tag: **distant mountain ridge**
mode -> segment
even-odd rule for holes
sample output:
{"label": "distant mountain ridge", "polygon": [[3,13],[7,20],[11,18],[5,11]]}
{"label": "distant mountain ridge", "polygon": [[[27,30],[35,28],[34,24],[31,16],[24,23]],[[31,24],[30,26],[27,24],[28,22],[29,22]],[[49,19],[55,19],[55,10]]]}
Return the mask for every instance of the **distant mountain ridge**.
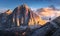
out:
{"label": "distant mountain ridge", "polygon": [[43,8],[37,9],[36,13],[37,12],[41,17],[42,15],[42,18],[46,20],[46,19],[49,20],[49,18],[54,19],[56,17],[60,16],[60,9],[55,8],[52,4],[51,6],[50,6]]}

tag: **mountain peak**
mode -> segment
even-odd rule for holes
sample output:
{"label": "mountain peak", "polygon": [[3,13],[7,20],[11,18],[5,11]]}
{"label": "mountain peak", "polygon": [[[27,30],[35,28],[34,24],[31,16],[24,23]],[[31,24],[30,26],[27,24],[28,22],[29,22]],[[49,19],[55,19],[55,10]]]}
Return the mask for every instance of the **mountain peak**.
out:
{"label": "mountain peak", "polygon": [[9,9],[8,10],[7,9],[5,13],[9,15],[13,12]]}
{"label": "mountain peak", "polygon": [[11,11],[9,8],[6,12]]}
{"label": "mountain peak", "polygon": [[[15,23],[17,23],[17,26],[24,25],[34,25],[35,24],[40,25],[38,24],[42,25],[46,22],[45,21],[41,19],[40,18],[37,14],[32,11],[26,4],[24,4],[15,8],[12,14],[14,14],[12,16],[14,17],[15,15],[15,19],[13,19],[19,21]],[[43,22],[44,22],[44,23],[43,24]]]}
{"label": "mountain peak", "polygon": [[[13,12],[15,13],[19,12],[17,13],[20,14],[18,13],[23,13],[23,12],[27,14],[30,8],[25,4],[22,4],[22,5],[15,8]],[[15,11],[16,11],[17,12],[15,12]]]}
{"label": "mountain peak", "polygon": [[26,5],[25,3],[20,6],[22,7],[29,8],[27,4]]}

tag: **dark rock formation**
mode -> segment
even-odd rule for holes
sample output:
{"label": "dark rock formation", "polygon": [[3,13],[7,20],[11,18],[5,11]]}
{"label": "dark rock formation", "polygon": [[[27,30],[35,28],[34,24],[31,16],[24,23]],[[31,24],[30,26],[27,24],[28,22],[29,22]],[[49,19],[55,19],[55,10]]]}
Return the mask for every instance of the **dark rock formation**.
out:
{"label": "dark rock formation", "polygon": [[60,29],[59,29],[51,36],[60,36]]}

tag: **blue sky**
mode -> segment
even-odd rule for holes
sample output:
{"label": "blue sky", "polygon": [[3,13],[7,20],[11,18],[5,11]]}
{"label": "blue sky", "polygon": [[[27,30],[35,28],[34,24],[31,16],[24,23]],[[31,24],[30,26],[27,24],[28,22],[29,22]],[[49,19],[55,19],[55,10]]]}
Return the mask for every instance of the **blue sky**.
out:
{"label": "blue sky", "polygon": [[60,0],[0,0],[0,9],[11,9],[12,10],[16,7],[24,3],[26,3],[29,7],[34,9],[47,7],[51,5],[53,5],[57,8],[60,8]]}

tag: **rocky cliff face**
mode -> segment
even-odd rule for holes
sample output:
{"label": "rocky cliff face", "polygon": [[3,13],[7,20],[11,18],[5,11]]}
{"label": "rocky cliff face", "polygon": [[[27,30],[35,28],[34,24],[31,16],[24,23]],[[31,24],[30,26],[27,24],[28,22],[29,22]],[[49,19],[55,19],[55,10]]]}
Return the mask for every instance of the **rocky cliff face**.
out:
{"label": "rocky cliff face", "polygon": [[20,6],[19,6],[15,8],[12,14],[13,16],[13,22],[17,24],[17,26],[24,25],[31,25],[38,24],[42,25],[46,22],[44,21],[36,14],[25,4]]}
{"label": "rocky cliff face", "polygon": [[18,25],[16,26],[25,25],[23,24],[27,25],[28,23],[28,21],[30,17],[29,13],[30,15],[30,12],[28,6],[27,7],[24,3],[24,5],[19,6],[14,9],[12,14],[13,18],[13,22],[16,24]]}

